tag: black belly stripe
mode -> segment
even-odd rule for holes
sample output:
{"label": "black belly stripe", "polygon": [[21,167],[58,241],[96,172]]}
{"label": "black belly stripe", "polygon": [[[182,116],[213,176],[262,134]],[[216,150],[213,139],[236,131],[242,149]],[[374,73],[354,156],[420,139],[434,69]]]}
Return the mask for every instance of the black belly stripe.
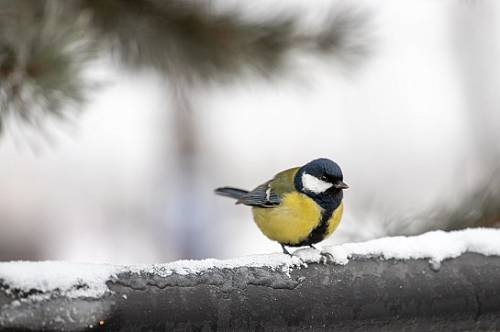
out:
{"label": "black belly stripe", "polygon": [[287,244],[290,246],[295,247],[306,246],[317,243],[323,240],[327,231],[329,225],[329,221],[332,216],[335,209],[333,207],[322,210],[321,219],[318,225],[314,228],[306,239],[296,244]]}

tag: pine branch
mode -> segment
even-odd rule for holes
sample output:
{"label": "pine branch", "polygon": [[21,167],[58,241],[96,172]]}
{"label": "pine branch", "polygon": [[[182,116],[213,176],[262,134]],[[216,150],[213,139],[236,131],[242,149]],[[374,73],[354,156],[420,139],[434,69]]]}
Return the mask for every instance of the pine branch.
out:
{"label": "pine branch", "polygon": [[313,32],[299,25],[300,14],[290,15],[277,13],[274,19],[260,20],[244,19],[242,9],[215,11],[208,2],[172,0],[81,0],[69,1],[47,0],[24,0],[14,1],[0,0],[0,127],[5,126],[7,118],[14,118],[38,127],[49,115],[55,118],[65,118],[71,109],[78,110],[85,101],[92,84],[84,78],[83,71],[91,59],[97,56],[96,50],[112,50],[126,66],[133,68],[147,67],[153,68],[170,79],[186,82],[217,80],[222,81],[249,73],[266,77],[283,73],[289,68],[288,58],[294,50],[311,54],[332,56],[346,66],[358,63],[369,53],[366,24],[369,20],[369,15],[344,6],[338,7],[321,28]]}
{"label": "pine branch", "polygon": [[38,127],[46,117],[65,118],[69,109],[77,110],[84,102],[86,94],[90,88],[90,83],[83,78],[83,71],[91,57],[92,47],[85,38],[82,28],[82,22],[69,19],[56,1],[43,1],[22,0],[0,2],[0,123],[4,125],[7,118],[14,118]]}
{"label": "pine branch", "polygon": [[357,64],[369,54],[369,43],[367,25],[370,20],[367,12],[357,11],[350,7],[337,6],[319,31],[310,32],[299,25],[299,15],[285,14],[278,13],[273,19],[254,21],[242,18],[241,10],[236,9],[216,12],[210,8],[209,3],[173,0],[162,1],[156,0],[81,0],[81,7],[89,12],[96,35],[100,38],[104,35],[106,41],[127,65],[136,66],[151,66],[168,75],[189,80],[222,80],[250,72],[263,76],[282,73],[287,67],[287,58],[293,50],[333,56],[341,60],[344,65]]}

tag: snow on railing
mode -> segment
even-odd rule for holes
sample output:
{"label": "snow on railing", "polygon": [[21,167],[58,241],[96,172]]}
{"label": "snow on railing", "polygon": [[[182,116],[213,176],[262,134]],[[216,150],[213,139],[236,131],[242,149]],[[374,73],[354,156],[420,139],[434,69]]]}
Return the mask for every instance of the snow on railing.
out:
{"label": "snow on railing", "polygon": [[[0,262],[0,328],[10,328],[60,330],[78,330],[105,326],[109,329],[120,330],[128,325],[148,329],[181,327],[217,329],[296,328],[331,326],[350,328],[368,321],[388,322],[419,321],[426,326],[430,318],[449,319],[455,313],[460,313],[465,328],[481,323],[481,317],[488,324],[500,324],[500,229],[470,229],[451,232],[436,231],[412,237],[403,236],[384,238],[363,242],[324,247],[321,253],[313,249],[298,249],[292,257],[282,254],[257,255],[225,260],[185,260],[162,264],[125,266],[55,262]],[[496,301],[488,300],[495,295]]]}

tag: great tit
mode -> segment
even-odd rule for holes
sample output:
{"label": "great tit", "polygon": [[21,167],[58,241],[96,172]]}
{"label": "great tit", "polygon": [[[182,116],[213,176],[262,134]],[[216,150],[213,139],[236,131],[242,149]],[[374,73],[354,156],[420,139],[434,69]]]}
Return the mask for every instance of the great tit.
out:
{"label": "great tit", "polygon": [[216,194],[236,199],[236,204],[243,204],[252,207],[253,217],[260,230],[270,239],[280,243],[284,253],[290,254],[285,246],[297,247],[302,246],[310,246],[325,239],[337,228],[343,213],[343,190],[348,188],[347,184],[343,182],[343,175],[339,165],[330,159],[321,158],[312,161],[301,167],[292,168],[278,173],[270,180],[250,191],[229,187],[222,187],[215,190]]}

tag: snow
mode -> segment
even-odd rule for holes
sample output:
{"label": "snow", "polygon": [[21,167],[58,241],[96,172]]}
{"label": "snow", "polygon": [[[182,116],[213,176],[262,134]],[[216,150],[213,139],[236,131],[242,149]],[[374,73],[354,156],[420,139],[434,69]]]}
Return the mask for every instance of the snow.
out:
{"label": "snow", "polygon": [[245,256],[238,258],[223,260],[212,259],[194,260],[181,260],[169,263],[148,265],[138,265],[129,267],[130,271],[137,273],[151,273],[159,276],[164,277],[174,274],[186,275],[191,274],[196,274],[213,268],[224,269],[231,269],[241,267],[266,267],[288,273],[291,268],[301,266],[305,264],[301,257],[295,256],[291,257],[287,255],[279,253],[272,254]]}
{"label": "snow", "polygon": [[376,256],[385,259],[395,259],[399,260],[416,259],[427,259],[433,262],[438,263],[444,260],[457,257],[467,252],[483,254],[487,256],[494,255],[500,256],[500,229],[494,229],[476,228],[449,232],[439,231],[434,231],[411,237],[403,236],[389,237],[372,240],[360,243],[350,243],[334,246],[324,247],[323,252],[331,254],[335,263],[344,265],[348,263],[350,258],[357,255],[364,256]]}
{"label": "snow", "polygon": [[326,254],[336,264],[346,265],[354,256],[365,256],[399,260],[418,259],[428,259],[434,267],[444,260],[457,257],[467,252],[500,256],[500,229],[482,229],[478,228],[451,232],[435,231],[412,237],[401,236],[382,238],[360,243],[348,243],[340,245],[323,247],[322,254],[313,249],[300,249],[295,252],[293,258],[283,254],[255,255],[226,260],[207,259],[203,260],[183,260],[162,264],[125,266],[71,263],[65,262],[8,262],[0,263],[0,277],[10,288],[28,292],[32,290],[39,291],[27,298],[31,300],[40,300],[49,296],[51,292],[57,292],[67,297],[82,297],[99,298],[109,292],[106,282],[122,272],[130,272],[140,274],[151,274],[161,277],[177,274],[182,275],[197,274],[212,269],[231,269],[241,267],[266,267],[288,274],[292,268],[299,268],[308,264],[323,262]]}
{"label": "snow", "polygon": [[120,271],[124,267],[100,264],[92,264],[46,261],[38,262],[17,261],[0,263],[0,279],[2,279],[8,284],[10,289],[18,289],[27,292],[31,290],[37,290],[39,294],[35,294],[30,297],[43,299],[45,294],[51,292],[59,292],[70,298],[81,297],[99,298],[109,291],[106,283],[111,277]]}

